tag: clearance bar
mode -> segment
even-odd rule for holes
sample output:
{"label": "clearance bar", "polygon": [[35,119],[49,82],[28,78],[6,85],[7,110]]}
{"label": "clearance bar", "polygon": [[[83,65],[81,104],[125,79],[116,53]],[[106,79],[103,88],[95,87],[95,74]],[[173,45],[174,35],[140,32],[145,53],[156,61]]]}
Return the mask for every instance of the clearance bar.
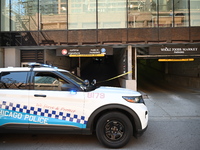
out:
{"label": "clearance bar", "polygon": [[161,62],[170,61],[177,61],[175,62],[180,61],[194,61],[194,58],[190,58],[186,59],[159,59],[157,60]]}
{"label": "clearance bar", "polygon": [[69,57],[104,57],[106,55],[104,54],[70,54]]}

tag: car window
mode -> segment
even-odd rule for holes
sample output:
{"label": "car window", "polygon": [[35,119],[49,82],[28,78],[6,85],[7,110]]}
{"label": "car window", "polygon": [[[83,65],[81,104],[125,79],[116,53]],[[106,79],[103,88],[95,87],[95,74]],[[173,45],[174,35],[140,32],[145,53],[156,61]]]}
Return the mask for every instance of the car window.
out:
{"label": "car window", "polygon": [[66,76],[72,80],[76,83],[80,85],[86,85],[84,81],[78,77],[73,74],[69,72],[60,72],[65,76]]}
{"label": "car window", "polygon": [[34,89],[37,90],[46,90],[61,91],[61,86],[64,84],[69,84],[69,83],[61,78],[55,74],[51,72],[36,72],[34,78]]}
{"label": "car window", "polygon": [[26,82],[28,72],[2,72],[0,76],[0,89],[27,89]]}

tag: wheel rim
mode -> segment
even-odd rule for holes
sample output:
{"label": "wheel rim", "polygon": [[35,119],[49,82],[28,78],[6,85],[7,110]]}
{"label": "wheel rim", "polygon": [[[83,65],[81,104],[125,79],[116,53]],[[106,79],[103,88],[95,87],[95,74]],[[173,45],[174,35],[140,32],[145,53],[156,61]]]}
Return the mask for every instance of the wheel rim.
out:
{"label": "wheel rim", "polygon": [[108,140],[114,141],[118,141],[119,140],[123,137],[124,133],[124,127],[122,123],[118,121],[112,120],[113,121],[107,120],[107,122],[105,126],[105,136],[106,136]]}

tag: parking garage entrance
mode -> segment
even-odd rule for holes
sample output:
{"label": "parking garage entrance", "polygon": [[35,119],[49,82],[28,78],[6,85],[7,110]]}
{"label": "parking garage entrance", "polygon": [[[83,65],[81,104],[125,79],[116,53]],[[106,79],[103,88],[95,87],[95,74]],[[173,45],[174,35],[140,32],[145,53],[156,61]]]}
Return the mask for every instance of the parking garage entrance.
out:
{"label": "parking garage entrance", "polygon": [[94,78],[95,79],[97,80],[97,84],[101,85],[112,86],[123,87],[127,87],[136,90],[136,82],[132,83],[134,77],[135,80],[135,69],[133,72],[131,67],[136,66],[131,64],[134,62],[135,65],[134,57],[135,59],[135,52],[133,57],[132,55],[132,50],[131,46],[127,47],[116,48],[107,46],[100,46],[98,47],[66,47],[58,48],[56,51],[56,55],[59,56],[66,56],[77,65],[72,65],[75,67],[71,67],[72,72],[84,79],[89,79],[91,82]]}
{"label": "parking garage entrance", "polygon": [[138,86],[146,86],[148,81],[152,83],[150,84],[157,84],[162,87],[165,83],[170,84],[175,84],[179,86],[194,88],[200,88],[200,46],[196,44],[187,45],[183,44],[172,44],[170,45],[154,45],[147,47],[138,47],[137,50],[137,60],[138,72],[137,70],[138,76]]}
{"label": "parking garage entrance", "polygon": [[106,80],[118,75],[117,71],[116,67],[117,67],[114,62],[114,58],[113,49],[112,47],[104,46],[100,46],[98,47],[68,47],[60,48],[56,49],[56,56],[66,56],[70,59],[72,64],[70,65],[72,66],[70,69],[73,73],[79,76],[83,79],[87,79],[92,82],[93,78],[97,80],[97,84],[104,85],[120,86],[118,80],[114,80],[106,81]]}

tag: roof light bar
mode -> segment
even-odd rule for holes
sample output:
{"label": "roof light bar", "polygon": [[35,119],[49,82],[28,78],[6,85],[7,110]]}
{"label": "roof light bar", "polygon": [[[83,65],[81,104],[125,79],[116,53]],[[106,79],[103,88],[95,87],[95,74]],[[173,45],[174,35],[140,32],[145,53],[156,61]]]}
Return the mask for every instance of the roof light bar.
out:
{"label": "roof light bar", "polygon": [[44,64],[38,63],[30,63],[29,62],[28,67],[34,68],[35,67],[44,67],[53,68],[57,69],[58,68],[51,65]]}

